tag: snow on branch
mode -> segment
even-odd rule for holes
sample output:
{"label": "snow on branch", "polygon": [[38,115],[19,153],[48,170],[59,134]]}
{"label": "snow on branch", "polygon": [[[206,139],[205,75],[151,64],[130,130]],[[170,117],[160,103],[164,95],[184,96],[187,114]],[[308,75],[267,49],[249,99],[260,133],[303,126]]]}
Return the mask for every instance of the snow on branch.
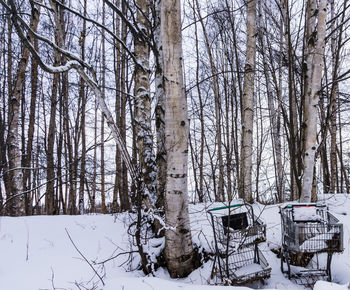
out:
{"label": "snow on branch", "polygon": [[[69,58],[76,61],[80,63],[85,67],[86,67],[90,70],[92,70],[92,67],[81,59],[79,56],[71,52],[60,47],[54,42],[47,38],[33,31],[29,26],[17,13],[17,12],[12,11],[12,14],[15,19],[13,19],[13,23],[18,25],[17,21],[15,20],[19,20],[20,22],[32,35],[33,36],[39,40],[43,41],[50,45],[53,48],[59,52],[63,54]],[[10,0],[11,3],[14,0]],[[66,71],[70,69],[67,69],[63,71]]]}
{"label": "snow on branch", "polygon": [[[92,67],[85,62],[75,54],[59,47],[52,41],[32,31],[27,24],[18,14],[13,0],[9,0],[10,7],[2,0],[0,2],[12,15],[12,21],[20,38],[44,71],[51,73],[59,73],[66,72],[72,69],[75,69],[93,91],[103,113],[114,138],[121,153],[122,158],[126,164],[127,168],[131,175],[132,179],[137,180],[139,175],[135,167],[132,163],[121,133],[118,127],[114,121],[113,117],[102,96],[102,93],[96,79],[96,75]],[[21,22],[32,36],[47,43],[54,49],[58,51],[63,55],[70,59],[65,65],[57,66],[53,66],[45,63],[40,56],[31,43],[25,35],[18,21]],[[84,71],[86,67],[92,75],[92,78]]]}

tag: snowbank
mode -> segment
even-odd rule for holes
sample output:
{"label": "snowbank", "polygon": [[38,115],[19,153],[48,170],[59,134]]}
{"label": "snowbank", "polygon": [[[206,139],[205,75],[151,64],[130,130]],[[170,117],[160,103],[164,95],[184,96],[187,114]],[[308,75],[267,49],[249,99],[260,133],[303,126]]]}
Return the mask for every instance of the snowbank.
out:
{"label": "snowbank", "polygon": [[[110,290],[119,289],[130,290],[207,289],[250,289],[246,287],[233,287],[215,286],[215,281],[210,280],[212,261],[207,262],[185,279],[170,279],[169,274],[163,269],[159,269],[156,273],[156,277],[144,277],[142,272],[135,270],[138,260],[135,255],[131,264],[126,263],[133,249],[127,231],[130,220],[128,214],[120,214],[116,217],[109,215],[61,216],[5,217],[0,217],[0,290],[72,289],[103,289]],[[280,272],[280,259],[270,250],[278,248],[281,242],[281,231],[279,209],[277,205],[264,206],[260,204],[254,204],[254,210],[256,215],[261,217],[267,224],[267,242],[261,244],[260,248],[267,259],[272,269],[271,278],[267,280],[265,284],[255,284],[256,287],[267,289],[306,289],[289,280]],[[350,197],[346,195],[324,195],[331,211],[344,225],[344,243],[345,251],[341,254],[334,254],[332,264],[332,272],[334,283],[319,281],[315,284],[315,290],[327,290],[348,289],[348,284],[350,280],[350,251],[349,247],[350,209]],[[207,251],[214,251],[214,242],[210,219],[207,209],[217,204],[199,204],[190,206],[190,213],[193,241]],[[67,230],[77,248],[89,262],[91,267],[78,252],[68,237]],[[118,257],[107,261],[103,264],[98,264],[114,256]],[[105,287],[102,283],[98,275],[103,279]]]}

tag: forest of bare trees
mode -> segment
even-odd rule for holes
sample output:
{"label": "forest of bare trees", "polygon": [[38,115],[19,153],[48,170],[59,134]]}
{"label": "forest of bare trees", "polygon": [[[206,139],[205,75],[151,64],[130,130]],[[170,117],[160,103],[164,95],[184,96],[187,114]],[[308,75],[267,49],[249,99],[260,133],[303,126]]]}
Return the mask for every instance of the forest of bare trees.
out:
{"label": "forest of bare trees", "polygon": [[233,0],[211,1],[187,0],[103,0],[97,1],[77,0],[0,0],[0,214],[9,216],[99,213],[113,213],[131,210],[137,213],[135,236],[138,244],[145,274],[151,271],[147,257],[142,248],[142,227],[145,223],[152,224],[153,232],[166,237],[165,257],[171,277],[185,276],[192,270],[194,256],[189,225],[188,202],[228,202],[236,198],[268,204],[300,199],[304,202],[316,201],[319,193],[350,193],[350,121],[349,73],[350,5],[349,1],[319,0]]}

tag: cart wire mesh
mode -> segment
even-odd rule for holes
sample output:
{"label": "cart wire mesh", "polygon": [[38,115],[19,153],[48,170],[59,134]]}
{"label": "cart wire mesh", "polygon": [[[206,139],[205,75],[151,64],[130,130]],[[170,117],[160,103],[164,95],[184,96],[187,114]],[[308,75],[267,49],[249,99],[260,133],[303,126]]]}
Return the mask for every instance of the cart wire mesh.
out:
{"label": "cart wire mesh", "polygon": [[271,269],[266,259],[258,247],[246,247],[233,252],[229,255],[222,253],[218,262],[219,272],[223,281],[225,276],[230,280],[231,284],[240,285],[270,277]]}
{"label": "cart wire mesh", "polygon": [[330,213],[325,205],[319,205],[313,204],[301,205],[288,205],[281,209],[282,229],[282,246],[286,248],[288,251],[313,253],[328,252],[339,252],[343,251],[343,225]]}
{"label": "cart wire mesh", "polygon": [[266,240],[266,226],[259,218],[255,216],[251,205],[243,203],[236,203],[230,205],[212,209],[208,211],[210,213],[214,235],[216,253],[212,273],[216,272],[223,282],[235,285],[242,285],[257,280],[261,280],[269,277],[271,270],[266,259],[258,247],[258,244]]}
{"label": "cart wire mesh", "polygon": [[[323,277],[330,281],[332,280],[331,269],[332,254],[343,251],[343,226],[328,210],[327,206],[323,204],[309,203],[311,204],[290,204],[280,208],[282,233],[282,246],[281,269],[282,273],[288,273],[288,277],[296,282],[305,286],[311,286],[318,279]],[[322,266],[319,260],[321,261],[321,253],[326,253],[325,266]],[[287,263],[287,271],[284,271],[283,263]],[[317,263],[311,262],[316,258]],[[295,271],[296,268],[300,268],[299,270]]]}
{"label": "cart wire mesh", "polygon": [[209,211],[212,218],[212,224],[216,240],[219,247],[236,249],[247,246],[266,241],[266,226],[259,218],[255,216],[252,207],[247,204],[237,204],[227,208],[216,208]]}

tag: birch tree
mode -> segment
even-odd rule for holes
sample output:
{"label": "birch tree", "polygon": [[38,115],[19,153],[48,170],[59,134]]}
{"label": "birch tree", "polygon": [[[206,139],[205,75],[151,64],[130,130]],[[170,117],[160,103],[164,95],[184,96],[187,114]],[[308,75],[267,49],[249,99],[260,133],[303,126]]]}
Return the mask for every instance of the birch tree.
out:
{"label": "birch tree", "polygon": [[187,168],[189,124],[186,98],[184,88],[182,65],[182,44],[181,21],[181,11],[180,0],[162,0],[161,13],[161,34],[163,46],[163,77],[165,97],[165,143],[167,158],[167,172],[165,202],[166,227],[165,236],[165,257],[171,277],[183,277],[189,274],[192,270],[193,252],[188,209],[187,174]]}
{"label": "birch tree", "polygon": [[[134,86],[135,106],[135,120],[138,152],[141,176],[145,187],[145,201],[149,203],[152,201],[148,198],[155,199],[155,178],[156,176],[155,161],[153,150],[153,142],[151,124],[151,109],[150,86],[150,70],[149,66],[150,48],[145,38],[149,32],[149,4],[148,0],[137,0],[136,3],[137,9],[136,16],[136,20],[140,28],[141,33],[144,37],[135,37],[134,43],[135,57],[138,64],[135,68],[135,82]],[[147,208],[152,205],[148,203]]]}
{"label": "birch tree", "polygon": [[[21,166],[21,155],[19,135],[20,107],[20,102],[25,78],[25,74],[29,59],[30,52],[28,48],[24,46],[21,59],[18,65],[16,76],[17,76],[9,97],[8,118],[9,122],[8,126],[7,147],[9,165],[10,193],[8,196],[13,200],[9,204],[9,213],[12,214],[20,215],[24,214],[25,209],[24,204],[24,198],[22,193],[23,189],[23,174]],[[31,12],[30,26],[33,31],[36,31],[38,25],[40,12],[40,9],[32,3]],[[28,32],[28,41],[32,43],[33,41],[33,35]],[[11,5],[11,9],[16,9],[14,5]]]}
{"label": "birch tree", "polygon": [[315,163],[315,155],[317,148],[317,128],[318,110],[317,110],[321,88],[321,83],[323,67],[323,61],[325,42],[326,22],[327,0],[321,0],[318,5],[316,0],[310,0],[306,2],[307,13],[306,42],[307,54],[306,63],[305,96],[305,106],[304,113],[305,131],[304,154],[303,158],[304,164],[304,170],[302,184],[302,190],[300,198],[300,202],[310,202],[313,182]]}
{"label": "birch tree", "polygon": [[247,13],[246,28],[247,32],[246,47],[246,58],[244,70],[244,85],[243,90],[241,119],[242,121],[242,137],[240,161],[241,165],[240,174],[240,182],[239,195],[247,201],[252,203],[252,164],[253,130],[254,108],[254,84],[256,60],[256,0],[251,0],[247,2]]}

